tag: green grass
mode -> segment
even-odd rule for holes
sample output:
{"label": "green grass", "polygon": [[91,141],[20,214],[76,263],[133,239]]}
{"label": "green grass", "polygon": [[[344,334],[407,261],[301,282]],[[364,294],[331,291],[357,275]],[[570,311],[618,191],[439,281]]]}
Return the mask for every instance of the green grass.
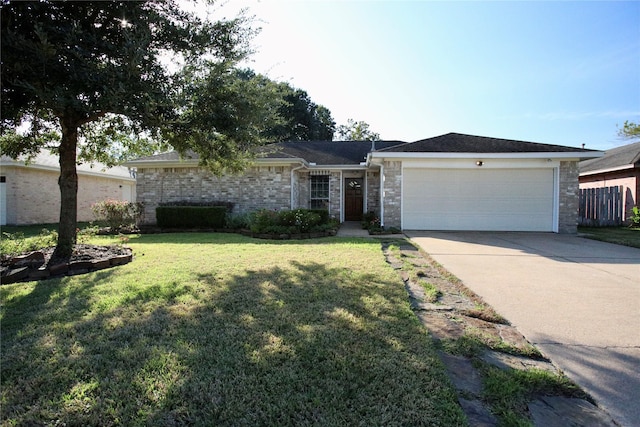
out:
{"label": "green grass", "polygon": [[[58,223],[51,223],[47,224],[26,225],[14,226],[2,226],[0,231],[4,233],[9,233],[11,234],[18,233],[22,234],[26,237],[34,237],[40,234],[43,229],[46,229],[52,231],[58,231]],[[82,229],[90,225],[92,223],[84,222],[78,222],[78,228]]]}
{"label": "green grass", "polygon": [[483,398],[491,407],[493,414],[498,416],[500,426],[515,426],[532,427],[533,423],[525,416],[528,412],[527,404],[538,396],[558,396],[573,397],[591,400],[591,398],[565,376],[561,374],[553,373],[538,369],[522,370],[503,370],[480,362],[478,366],[482,372],[484,388]]}
{"label": "green grass", "polygon": [[640,228],[618,227],[579,227],[578,229],[579,233],[583,233],[585,237],[596,240],[633,247],[640,248]]}
{"label": "green grass", "polygon": [[[385,262],[378,241],[334,238],[291,242],[262,241],[231,234],[180,233],[130,237],[135,259],[131,264],[80,276],[0,287],[2,308],[1,425],[46,424],[87,425],[416,425],[451,426],[467,424],[426,330],[412,313],[401,280]],[[117,243],[115,238],[95,238],[98,244]]]}

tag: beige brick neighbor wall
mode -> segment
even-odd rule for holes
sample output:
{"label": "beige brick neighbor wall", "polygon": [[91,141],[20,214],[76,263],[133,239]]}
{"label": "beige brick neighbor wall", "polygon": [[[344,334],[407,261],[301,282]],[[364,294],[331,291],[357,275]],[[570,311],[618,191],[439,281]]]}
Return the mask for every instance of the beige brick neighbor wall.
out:
{"label": "beige brick neighbor wall", "polygon": [[[58,184],[59,172],[29,167],[17,167],[10,166],[3,167],[2,175],[6,177],[6,185],[7,225],[20,225],[54,223],[59,222],[60,208],[60,192]],[[123,195],[126,191],[125,187],[129,187],[129,196],[135,201],[135,182],[130,180],[89,175],[78,173],[78,221],[86,222],[95,220],[91,208],[93,203],[107,199],[123,200]]]}
{"label": "beige brick neighbor wall", "polygon": [[259,209],[271,209],[276,210],[289,209],[291,204],[291,167],[285,166],[255,166],[238,175],[226,175],[218,177],[203,168],[197,167],[163,168],[138,168],[137,175],[137,189],[138,201],[144,203],[145,214],[144,223],[149,224],[156,224],[155,208],[161,203],[181,201],[204,202],[213,201],[230,202],[234,203],[234,213],[246,213]]}
{"label": "beige brick neighbor wall", "polygon": [[577,232],[579,201],[579,169],[577,161],[561,161],[559,171],[559,201],[558,232],[560,233],[569,234]]}

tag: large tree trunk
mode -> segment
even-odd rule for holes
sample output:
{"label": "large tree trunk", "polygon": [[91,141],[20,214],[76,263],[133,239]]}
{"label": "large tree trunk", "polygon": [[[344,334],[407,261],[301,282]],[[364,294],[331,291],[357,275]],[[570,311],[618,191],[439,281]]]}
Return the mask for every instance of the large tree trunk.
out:
{"label": "large tree trunk", "polygon": [[76,153],[78,137],[78,122],[72,118],[65,117],[61,117],[62,138],[59,148],[59,156],[60,170],[59,183],[61,199],[58,238],[57,246],[54,253],[54,257],[59,258],[67,258],[71,256],[76,239],[77,221],[77,200],[78,180],[76,168]]}

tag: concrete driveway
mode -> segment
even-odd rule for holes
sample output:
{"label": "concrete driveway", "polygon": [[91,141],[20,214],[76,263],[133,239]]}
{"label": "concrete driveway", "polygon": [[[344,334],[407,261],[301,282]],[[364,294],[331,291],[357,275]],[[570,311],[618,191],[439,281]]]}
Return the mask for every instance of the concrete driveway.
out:
{"label": "concrete driveway", "polygon": [[592,396],[622,426],[640,426],[640,250],[586,239],[575,236],[544,233],[468,232],[407,232],[407,236],[507,319],[562,370]]}

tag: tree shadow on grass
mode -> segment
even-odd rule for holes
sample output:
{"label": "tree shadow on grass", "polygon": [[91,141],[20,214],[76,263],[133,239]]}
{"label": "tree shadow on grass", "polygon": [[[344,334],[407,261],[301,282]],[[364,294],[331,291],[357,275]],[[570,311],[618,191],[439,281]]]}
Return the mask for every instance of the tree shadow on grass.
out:
{"label": "tree shadow on grass", "polygon": [[[352,269],[326,267],[321,263],[292,261],[278,266],[246,272],[221,279],[206,272],[199,274],[198,284],[173,293],[163,288],[144,290],[121,306],[83,320],[77,318],[52,333],[48,356],[41,353],[39,363],[12,361],[13,368],[20,366],[27,385],[17,387],[20,375],[3,376],[3,419],[15,419],[19,422],[50,423],[58,420],[69,425],[441,425],[465,425],[464,418],[441,365],[421,325],[410,310],[402,284]],[[36,342],[24,344],[14,333],[5,350],[29,354],[38,350]],[[49,333],[40,327],[43,338]]]}

